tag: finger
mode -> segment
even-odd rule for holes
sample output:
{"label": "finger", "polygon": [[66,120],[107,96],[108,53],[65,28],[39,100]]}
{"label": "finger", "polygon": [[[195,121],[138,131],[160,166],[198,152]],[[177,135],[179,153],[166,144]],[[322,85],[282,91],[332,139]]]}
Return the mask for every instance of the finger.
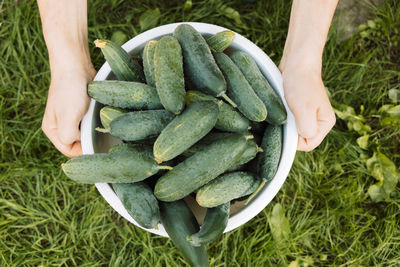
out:
{"label": "finger", "polygon": [[80,142],[76,142],[72,144],[65,144],[60,141],[58,137],[57,129],[55,128],[54,128],[49,130],[46,134],[49,139],[58,150],[63,154],[68,157],[74,157],[79,155],[82,154],[81,146]]}
{"label": "finger", "polygon": [[304,138],[310,138],[316,135],[318,129],[317,122],[317,110],[311,107],[304,106],[297,108],[296,108],[292,111],[296,119],[297,128],[298,130],[298,134]]}
{"label": "finger", "polygon": [[334,125],[336,121],[336,118],[332,108],[328,107],[323,107],[325,108],[320,108],[318,111],[318,129],[317,133],[314,137],[310,138],[300,138],[299,136],[298,146],[298,150],[303,151],[310,151],[314,149],[319,146]]}
{"label": "finger", "polygon": [[57,119],[58,123],[58,137],[60,141],[66,145],[71,145],[75,142],[80,140],[80,132],[79,128],[80,118],[76,115],[68,114],[70,115],[63,116],[61,117],[61,119],[59,115]]}

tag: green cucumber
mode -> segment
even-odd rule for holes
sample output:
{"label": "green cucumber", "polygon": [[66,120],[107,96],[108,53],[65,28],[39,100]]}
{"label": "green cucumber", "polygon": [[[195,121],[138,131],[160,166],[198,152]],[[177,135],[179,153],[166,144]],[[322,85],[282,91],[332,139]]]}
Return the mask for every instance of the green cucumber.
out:
{"label": "green cucumber", "polygon": [[168,166],[159,166],[153,159],[142,154],[132,151],[120,151],[122,152],[106,153],[100,153],[87,155],[83,155],[70,159],[64,164],[62,164],[62,168],[67,177],[75,181],[88,184],[101,183],[128,183],[140,181],[156,173],[161,169],[173,169]]}
{"label": "green cucumber", "polygon": [[[226,102],[220,102],[223,103],[219,107],[220,112],[219,113],[215,128],[223,131],[236,132],[240,133],[248,130],[250,125],[249,120],[243,116],[240,112],[236,111],[232,106],[225,103]],[[195,102],[202,101],[213,101],[217,102],[219,100],[210,95],[205,94],[201,92],[192,90],[186,93],[186,104],[189,105]]]}
{"label": "green cucumber", "polygon": [[256,158],[257,154],[258,153],[263,151],[260,147],[259,148],[254,140],[249,140],[246,148],[242,155],[238,158],[238,160],[233,163],[231,167],[226,171],[229,172],[230,172],[238,170],[244,166],[244,164],[245,164]]}
{"label": "green cucumber", "polygon": [[142,56],[143,60],[143,68],[147,84],[153,87],[156,87],[155,78],[154,57],[154,55],[155,49],[157,45],[157,41],[155,40],[151,40],[146,43],[146,44],[144,48]]}
{"label": "green cucumber", "polygon": [[[237,170],[256,157],[257,153],[264,151],[258,146],[254,140],[248,140],[246,148],[237,161],[233,162],[231,166],[227,171],[228,172]],[[217,140],[222,139],[230,134],[220,133],[216,134],[214,133],[211,135],[207,135],[207,136],[185,151],[182,155],[186,157],[189,157],[198,152],[204,149],[213,142]]]}
{"label": "green cucumber", "polygon": [[256,94],[240,70],[233,62],[228,56],[223,53],[214,53],[214,56],[218,65],[223,73],[225,78],[227,82],[228,88],[227,94],[236,104],[241,113],[246,116],[249,120],[256,121],[264,121],[267,116],[267,110],[264,104]]}
{"label": "green cucumber", "polygon": [[88,95],[100,103],[120,108],[143,109],[158,109],[163,107],[158,96],[156,88],[150,86],[143,83],[119,81],[108,81],[94,81],[88,84]]}
{"label": "green cucumber", "polygon": [[173,120],[174,116],[166,110],[148,110],[144,111],[136,111],[127,113],[120,116],[113,120],[110,125],[110,134],[123,140],[128,141],[136,141],[145,139],[150,138],[156,136]]}
{"label": "green cucumber", "polygon": [[185,90],[184,79],[183,64],[182,51],[178,40],[172,36],[164,36],[159,40],[155,50],[154,56],[155,78],[157,91],[161,101],[165,109],[176,115],[181,113],[185,105]]}
{"label": "green cucumber", "polygon": [[283,132],[282,126],[268,125],[265,130],[262,141],[261,148],[265,151],[259,154],[257,158],[257,173],[259,177],[268,181],[272,179],[275,175],[278,168],[281,155],[282,152]]}
{"label": "green cucumber", "polygon": [[232,162],[235,162],[241,155],[246,148],[247,140],[252,137],[241,134],[231,134],[229,137],[215,141],[204,149],[196,153],[176,166],[161,177],[157,182],[154,192],[155,196],[160,200],[165,201],[172,201],[180,199],[188,195],[226,171],[231,166]]}
{"label": "green cucumber", "polygon": [[199,226],[196,219],[187,205],[182,199],[174,202],[160,202],[160,208],[161,222],[172,241],[182,254],[185,259],[191,266],[198,267],[204,267],[209,266],[208,257],[205,246],[195,247],[190,244],[186,239],[186,237],[199,231]]}
{"label": "green cucumber", "polygon": [[222,52],[232,44],[235,37],[235,33],[231,31],[227,30],[225,30],[214,35],[207,39],[207,42],[212,51],[218,52]]}
{"label": "green cucumber", "polygon": [[158,203],[157,199],[155,198],[151,189],[146,183],[142,182],[135,183],[120,183],[112,184],[113,189],[127,211],[130,216],[141,226],[147,229],[158,228],[158,223],[160,220],[160,215]]}
{"label": "green cucumber", "polygon": [[167,161],[176,157],[206,135],[214,126],[217,120],[219,109],[217,103],[210,101],[200,101],[202,102],[197,102],[189,106],[184,112],[173,119],[161,132],[154,144],[154,157],[158,162]]}
{"label": "green cucumber", "polygon": [[142,69],[138,63],[134,60],[131,57],[126,51],[116,44],[108,40],[95,40],[95,45],[100,48],[106,60],[109,64],[112,71],[119,80],[124,81],[129,81],[144,82],[145,78]]}
{"label": "green cucumber", "polygon": [[253,174],[246,172],[233,172],[221,176],[213,180],[199,189],[196,194],[196,200],[199,205],[204,207],[211,208],[241,197],[252,194],[257,188],[261,182],[261,179],[259,179]]}
{"label": "green cucumber", "polygon": [[127,112],[128,111],[126,111],[122,109],[108,106],[104,106],[100,111],[100,120],[103,127],[104,128],[96,128],[97,131],[104,132],[109,132],[110,125],[111,121],[118,117],[119,116]]}
{"label": "green cucumber", "polygon": [[108,153],[118,152],[123,151],[132,151],[143,154],[144,155],[151,158],[155,158],[153,156],[153,150],[151,145],[148,145],[140,143],[136,144],[125,143],[121,143],[113,146],[109,149]]}
{"label": "green cucumber", "polygon": [[262,101],[265,105],[268,111],[267,122],[276,125],[280,125],[286,123],[287,115],[285,107],[280,96],[276,93],[267,80],[261,72],[256,63],[252,57],[246,53],[241,51],[235,51],[230,57],[235,64],[236,64],[252,87],[254,91]]}
{"label": "green cucumber", "polygon": [[226,83],[223,75],[217,65],[212,55],[207,43],[200,33],[191,26],[187,24],[180,24],[175,30],[173,35],[177,38],[182,48],[185,74],[198,89],[208,94],[215,96],[222,96],[226,90]]}
{"label": "green cucumber", "polygon": [[187,240],[194,246],[199,246],[204,245],[213,241],[223,234],[228,222],[230,209],[230,202],[228,202],[215,207],[207,209],[206,215],[202,225],[199,232],[187,237]]}

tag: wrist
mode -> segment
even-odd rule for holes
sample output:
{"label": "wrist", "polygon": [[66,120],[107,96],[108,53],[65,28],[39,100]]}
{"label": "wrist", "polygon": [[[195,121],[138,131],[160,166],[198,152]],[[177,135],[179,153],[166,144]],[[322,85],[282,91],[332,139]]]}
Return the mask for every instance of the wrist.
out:
{"label": "wrist", "polygon": [[279,68],[282,74],[295,71],[314,73],[314,74],[321,75],[322,63],[322,52],[314,51],[307,51],[299,49],[300,50],[293,50],[289,53],[284,52],[279,65]]}

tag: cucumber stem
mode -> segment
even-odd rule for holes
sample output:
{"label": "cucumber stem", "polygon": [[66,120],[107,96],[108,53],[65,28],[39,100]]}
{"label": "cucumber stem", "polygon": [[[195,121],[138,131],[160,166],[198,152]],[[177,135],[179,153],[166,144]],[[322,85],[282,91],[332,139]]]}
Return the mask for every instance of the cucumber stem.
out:
{"label": "cucumber stem", "polygon": [[95,130],[99,132],[105,133],[109,133],[109,129],[102,128],[98,127],[96,127]]}
{"label": "cucumber stem", "polygon": [[257,151],[260,152],[264,152],[264,151],[261,147],[257,147]]}
{"label": "cucumber stem", "polygon": [[96,47],[100,48],[104,48],[106,46],[107,42],[103,40],[96,39],[94,42]]}
{"label": "cucumber stem", "polygon": [[258,187],[246,200],[244,204],[245,205],[247,205],[258,193],[264,186],[266,184],[267,180],[263,178],[262,181]]}
{"label": "cucumber stem", "polygon": [[245,136],[246,140],[248,140],[253,139],[255,137],[252,135],[247,135]]}
{"label": "cucumber stem", "polygon": [[250,126],[246,129],[250,130],[252,127]]}
{"label": "cucumber stem", "polygon": [[158,221],[153,227],[154,229],[159,230],[158,225]]}
{"label": "cucumber stem", "polygon": [[220,96],[225,100],[226,100],[229,104],[235,108],[238,106],[224,93]]}
{"label": "cucumber stem", "polygon": [[170,166],[157,166],[157,168],[161,170],[162,169],[168,170],[172,170],[174,168]]}

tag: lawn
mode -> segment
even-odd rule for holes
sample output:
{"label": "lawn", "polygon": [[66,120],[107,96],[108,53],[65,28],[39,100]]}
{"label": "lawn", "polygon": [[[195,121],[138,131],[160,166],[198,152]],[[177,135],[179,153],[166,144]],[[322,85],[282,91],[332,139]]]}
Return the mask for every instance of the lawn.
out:
{"label": "lawn", "polygon": [[[379,7],[371,6],[369,21],[349,39],[339,43],[335,24],[331,29],[324,54],[323,78],[338,118],[335,127],[317,149],[309,153],[298,152],[292,169],[283,187],[271,203],[257,216],[245,225],[226,234],[208,247],[211,266],[400,266],[400,195],[398,186],[400,159],[400,36],[400,3],[396,0],[389,0]],[[2,0],[0,7],[0,266],[184,266],[184,261],[169,239],[151,234],[127,222],[111,208],[92,185],[82,185],[69,180],[61,171],[60,164],[68,160],[53,147],[40,128],[45,105],[50,75],[46,49],[41,30],[40,19],[35,1]],[[96,38],[110,38],[114,32],[121,31],[130,38],[150,27],[180,21],[198,21],[216,24],[235,30],[257,44],[278,64],[281,56],[287,31],[291,1],[257,1],[253,3],[214,0],[194,1],[191,10],[184,10],[184,1],[125,1],[119,0],[89,2],[89,39],[92,58],[97,70],[105,60],[92,43]],[[140,26],[140,14],[159,7],[159,19]],[[240,18],[229,13],[229,6],[239,12]],[[283,227],[275,221],[286,221],[290,227]]]}

